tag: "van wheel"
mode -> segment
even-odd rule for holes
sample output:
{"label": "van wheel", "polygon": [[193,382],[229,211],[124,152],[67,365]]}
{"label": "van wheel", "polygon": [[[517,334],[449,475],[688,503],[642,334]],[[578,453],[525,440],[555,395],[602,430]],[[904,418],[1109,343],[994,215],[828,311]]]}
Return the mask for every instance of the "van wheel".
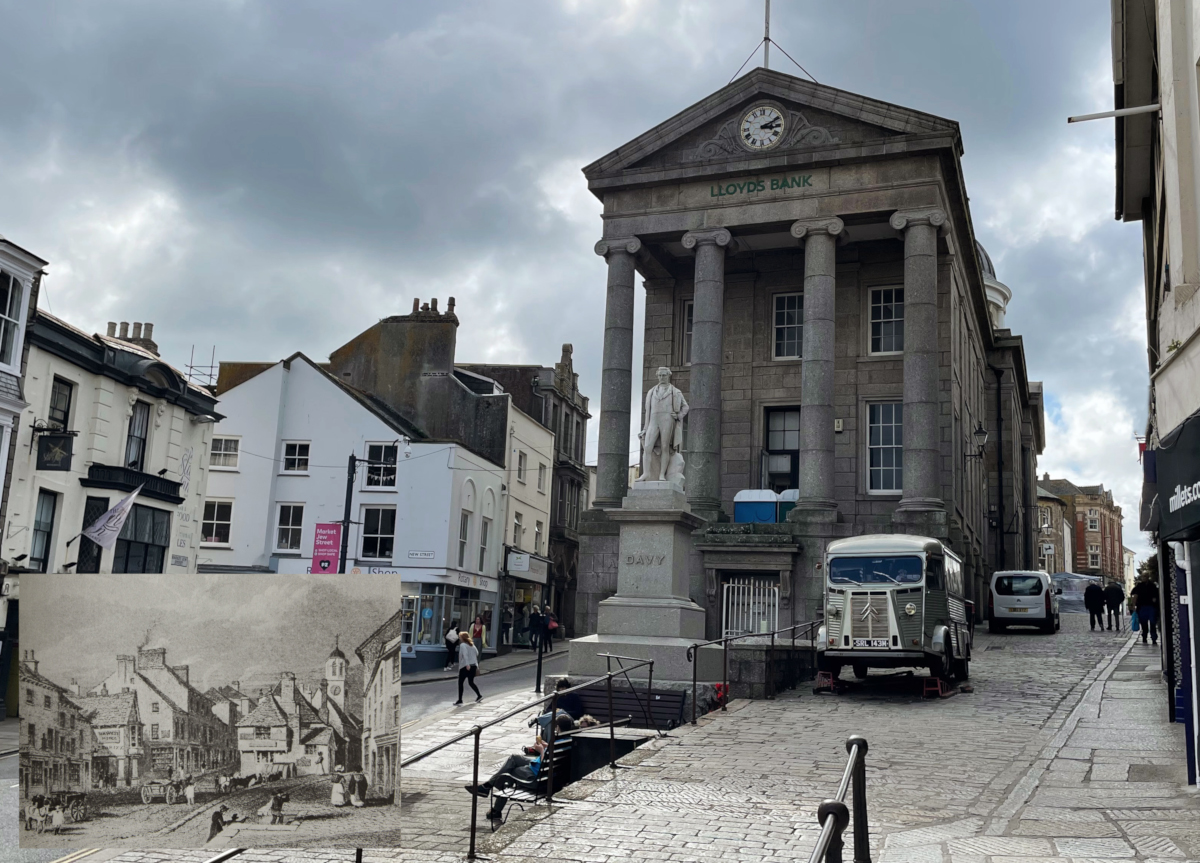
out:
{"label": "van wheel", "polygon": [[969,679],[969,657],[964,657],[961,659],[955,660],[953,664],[954,678],[964,681]]}
{"label": "van wheel", "polygon": [[868,666],[864,663],[854,663],[852,667],[854,675],[857,679],[865,679],[868,675]]}
{"label": "van wheel", "polygon": [[989,632],[994,633],[1003,633],[1007,628],[1005,624],[999,622],[992,617],[989,621]]}

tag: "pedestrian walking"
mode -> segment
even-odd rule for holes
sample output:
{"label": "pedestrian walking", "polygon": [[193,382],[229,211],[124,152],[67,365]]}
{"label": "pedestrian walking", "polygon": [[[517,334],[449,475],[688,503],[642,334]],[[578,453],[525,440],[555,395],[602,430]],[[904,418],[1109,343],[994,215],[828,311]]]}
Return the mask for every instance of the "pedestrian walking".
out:
{"label": "pedestrian walking", "polygon": [[337,807],[341,807],[346,805],[346,793],[345,780],[342,774],[343,766],[337,765],[331,779],[331,796],[330,801],[332,806]]}
{"label": "pedestrian walking", "polygon": [[534,650],[539,650],[539,642],[543,629],[543,618],[537,605],[532,605],[529,617],[528,627],[530,647]]}
{"label": "pedestrian walking", "polygon": [[60,831],[65,825],[65,805],[62,803],[56,803],[51,810],[51,820],[54,834],[59,835]]}
{"label": "pedestrian walking", "polygon": [[365,799],[367,783],[365,776],[361,773],[354,773],[350,779],[350,801],[353,806],[357,808],[363,808],[365,805]]}
{"label": "pedestrian walking", "polygon": [[1103,632],[1104,626],[1105,598],[1103,590],[1097,582],[1091,581],[1084,592],[1084,604],[1090,616],[1089,620],[1091,630],[1095,631],[1097,624]]}
{"label": "pedestrian walking", "polygon": [[270,816],[270,824],[275,825],[280,825],[284,824],[284,820],[283,807],[285,803],[290,801],[290,795],[277,792],[272,795],[267,808]]}
{"label": "pedestrian walking", "polygon": [[457,658],[459,639],[459,625],[457,620],[451,623],[449,630],[445,633],[444,642],[447,652],[445,671],[449,671],[453,670],[457,663]]}
{"label": "pedestrian walking", "polygon": [[190,776],[186,779],[184,791],[188,805],[194,806],[196,801],[195,799],[196,791],[196,784],[193,778]]}
{"label": "pedestrian walking", "polygon": [[1157,620],[1159,601],[1158,586],[1148,573],[1136,584],[1131,593],[1135,606],[1141,632],[1143,644],[1147,643],[1149,638],[1156,647],[1158,639]]}
{"label": "pedestrian walking", "polygon": [[471,688],[476,694],[476,702],[481,701],[483,697],[475,683],[475,677],[478,670],[478,652],[469,633],[464,631],[459,633],[459,645],[458,664],[459,668],[458,681],[458,699],[454,705],[462,705],[462,701],[464,681],[468,682]]}
{"label": "pedestrian walking", "polygon": [[1108,628],[1111,632],[1114,628],[1114,618],[1117,632],[1122,631],[1122,609],[1125,602],[1125,596],[1124,589],[1120,582],[1112,581],[1103,589],[1107,608],[1107,616]]}
{"label": "pedestrian walking", "polygon": [[208,841],[212,841],[223,829],[223,827],[238,821],[238,817],[235,813],[226,819],[225,814],[229,809],[228,805],[222,804],[216,812],[214,812],[210,821],[210,832],[208,836]]}
{"label": "pedestrian walking", "polygon": [[487,628],[481,615],[477,615],[471,627],[470,632],[472,638],[475,643],[480,654],[487,648]]}
{"label": "pedestrian walking", "polygon": [[545,605],[543,610],[544,632],[544,636],[546,640],[546,652],[553,652],[553,640],[559,630],[559,624],[556,616],[551,610],[549,605]]}

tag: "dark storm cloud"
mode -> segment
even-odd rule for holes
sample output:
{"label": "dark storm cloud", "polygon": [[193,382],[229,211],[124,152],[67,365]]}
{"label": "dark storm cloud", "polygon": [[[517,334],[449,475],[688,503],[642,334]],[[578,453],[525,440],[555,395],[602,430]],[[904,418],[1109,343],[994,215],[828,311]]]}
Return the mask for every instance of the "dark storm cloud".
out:
{"label": "dark storm cloud", "polygon": [[[462,359],[553,362],[561,342],[572,341],[584,391],[597,398],[605,269],[590,247],[600,235],[599,204],[585,191],[579,168],[726,84],[761,34],[761,2],[522,1],[337,4],[232,0],[178,4],[115,2],[4,3],[0,42],[6,70],[0,98],[0,232],[52,261],[47,296],[55,312],[95,330],[108,319],[153,320],[168,359],[182,365],[192,344],[225,359],[277,358],[298,349],[319,358],[380,317],[407,309],[413,296],[458,297]],[[1134,426],[1144,423],[1145,350],[1120,322],[1141,279],[1138,227],[1112,223],[1112,123],[1067,128],[1065,116],[1111,105],[1108,6],[1089,2],[885,2],[776,3],[772,35],[821,82],[953,119],[962,125],[976,230],[1014,293],[1008,322],[1024,336],[1032,373],[1062,406],[1059,439],[1067,439],[1079,405],[1108,398]],[[1080,479],[1108,482],[1114,466],[1097,460]],[[780,51],[772,51],[772,67],[796,71]]]}

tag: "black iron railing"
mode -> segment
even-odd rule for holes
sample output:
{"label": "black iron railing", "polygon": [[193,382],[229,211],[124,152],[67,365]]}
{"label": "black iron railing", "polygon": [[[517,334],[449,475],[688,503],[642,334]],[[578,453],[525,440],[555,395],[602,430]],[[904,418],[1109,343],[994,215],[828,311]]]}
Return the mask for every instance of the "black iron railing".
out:
{"label": "black iron railing", "polygon": [[797,637],[803,638],[807,634],[810,650],[815,654],[815,635],[821,621],[809,621],[768,633],[750,633],[722,638],[693,644],[688,650],[686,656],[692,667],[692,725],[697,723],[698,652],[699,648],[716,644],[722,644],[722,691],[720,699],[720,710],[725,711],[728,698],[728,646],[730,642],[751,638],[769,638],[768,654],[765,663],[766,672],[764,678],[768,699],[773,699],[776,693],[774,667],[776,636],[785,633],[790,633],[791,647],[795,649]]}
{"label": "black iron railing", "polygon": [[846,746],[849,756],[836,796],[821,803],[818,809],[818,821],[822,829],[808,863],[842,863],[844,844],[842,835],[850,820],[850,812],[845,803],[846,794],[852,787],[854,863],[871,863],[870,856],[867,813],[865,759],[868,748],[866,739],[857,735],[847,738]]}
{"label": "black iron railing", "polygon": [[130,492],[142,486],[141,496],[178,504],[184,500],[180,493],[182,484],[163,477],[126,467],[93,463],[89,465],[87,477],[80,480],[82,486]]}
{"label": "black iron railing", "polygon": [[[633,663],[569,688],[530,701],[510,710],[498,717],[402,760],[398,766],[401,771],[431,755],[470,737],[474,738],[472,788],[479,787],[479,760],[480,738],[483,731],[521,713],[550,702],[549,713],[552,717],[557,717],[557,705],[560,697],[605,680],[608,689],[610,745],[610,767],[616,768],[614,720],[612,713],[612,677],[623,676],[628,680],[627,672],[649,665],[649,675],[647,685],[647,703],[649,703],[654,660],[644,660],[634,657],[623,657],[606,654],[597,654],[605,659],[610,667],[612,658]],[[542,757],[548,768],[546,799],[548,809],[553,812],[554,774],[554,750],[557,723],[552,719],[548,724],[548,733],[545,752]],[[470,827],[470,841],[467,860],[476,860],[476,843],[478,796],[473,794]]]}

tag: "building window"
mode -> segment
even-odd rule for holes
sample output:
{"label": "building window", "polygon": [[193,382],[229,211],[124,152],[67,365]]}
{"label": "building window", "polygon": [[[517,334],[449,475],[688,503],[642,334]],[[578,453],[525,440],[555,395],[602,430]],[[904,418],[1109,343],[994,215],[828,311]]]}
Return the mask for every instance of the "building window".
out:
{"label": "building window", "polygon": [[1089,509],[1087,519],[1087,531],[1099,531],[1100,528],[1098,511],[1094,509]]}
{"label": "building window", "polygon": [[362,557],[370,559],[391,559],[393,552],[396,513],[393,507],[368,507],[364,509],[362,551]]}
{"label": "building window", "polygon": [[578,523],[580,487],[580,483],[571,482],[568,487],[569,489],[569,495],[568,500],[569,504],[567,526],[573,529],[577,529]]}
{"label": "building window", "polygon": [[318,749],[317,745],[313,744],[305,744],[305,755],[313,755],[317,754]]}
{"label": "building window", "polygon": [[230,540],[232,515],[232,501],[223,501],[207,500],[204,505],[201,543],[228,544]]}
{"label": "building window", "polygon": [[902,403],[882,403],[869,405],[869,437],[868,442],[869,490],[876,492],[899,492],[903,487],[902,466],[903,462]]}
{"label": "building window", "polygon": [[1101,564],[1100,550],[1100,546],[1098,545],[1088,545],[1088,564],[1089,568],[1099,568]]}
{"label": "building window", "polygon": [[277,533],[277,550],[286,551],[292,551],[299,550],[301,546],[302,529],[304,506],[296,504],[280,504]]}
{"label": "building window", "polygon": [[465,567],[467,549],[470,525],[470,512],[463,510],[460,516],[460,523],[458,545],[458,560],[457,564],[460,569]]}
{"label": "building window", "polygon": [[51,709],[52,705],[52,698],[48,695],[43,696],[43,707],[47,710]]}
{"label": "building window", "polygon": [[220,437],[213,437],[210,446],[210,467],[222,469],[237,469],[239,458],[240,440],[236,438]]}
{"label": "building window", "polygon": [[523,530],[522,518],[523,519],[522,513],[516,512],[514,515],[512,545],[521,549],[521,541]]}
{"label": "building window", "polygon": [[391,725],[394,727],[399,725],[400,721],[400,699],[399,695],[394,695],[392,698],[392,708]]}
{"label": "building window", "polygon": [[542,545],[544,526],[542,521],[535,521],[535,534],[534,549],[535,553],[542,554]]}
{"label": "building window", "polygon": [[32,689],[28,688],[26,690],[26,703],[32,705],[35,703],[34,692]]}
{"label": "building window", "polygon": [[160,713],[160,703],[156,701],[151,703],[151,713]]}
{"label": "building window", "polygon": [[1051,512],[1049,507],[1039,507],[1040,525],[1043,528],[1049,528],[1051,525]]}
{"label": "building window", "polygon": [[125,458],[125,466],[138,471],[144,471],[147,444],[150,409],[150,404],[139,401],[134,403],[129,422]]}
{"label": "building window", "polygon": [[270,727],[256,726],[254,732],[255,739],[264,740],[269,740],[271,737],[271,731]]}
{"label": "building window", "polygon": [[694,301],[688,300],[683,303],[682,314],[681,353],[681,365],[691,365],[692,355],[693,327],[694,317]]}
{"label": "building window", "polygon": [[22,301],[24,297],[23,285],[17,277],[0,270],[0,364],[12,366],[19,363],[16,354],[22,319]]}
{"label": "building window", "polygon": [[57,494],[44,490],[39,491],[31,540],[30,567],[35,572],[46,572],[52,548],[52,541],[57,501]]}
{"label": "building window", "polygon": [[396,484],[396,466],[398,454],[398,444],[368,444],[367,449],[367,458],[369,463],[367,468],[366,479],[366,487],[379,487],[394,488]]}
{"label": "building window", "polygon": [[800,424],[800,410],[793,408],[767,410],[767,443],[765,456],[766,466],[766,487],[777,492],[795,488],[798,484],[799,432]]}
{"label": "building window", "polygon": [[537,490],[542,493],[545,493],[547,472],[547,466],[543,463],[539,463],[538,469]]}
{"label": "building window", "polygon": [[283,473],[307,473],[309,468],[309,457],[310,443],[284,442],[284,454]]}
{"label": "building window", "polygon": [[485,568],[491,520],[484,517],[481,521],[480,539],[478,561],[478,572],[485,572]]}
{"label": "building window", "polygon": [[392,681],[395,682],[399,680],[401,676],[401,666],[400,659],[398,654],[394,654],[391,658],[391,665]]}
{"label": "building window", "polygon": [[777,294],[774,299],[774,359],[795,359],[802,357],[803,303],[803,294],[799,293]]}
{"label": "building window", "polygon": [[134,504],[119,535],[115,548],[112,573],[162,573],[170,537],[170,512]]}
{"label": "building window", "polygon": [[155,740],[159,739],[159,724],[155,723],[151,725],[151,739]]}
{"label": "building window", "polygon": [[581,462],[584,460],[584,447],[585,443],[583,431],[583,425],[582,420],[577,419],[575,422],[575,460]]}
{"label": "building window", "polygon": [[69,429],[71,403],[72,399],[73,385],[69,382],[56,377],[53,381],[47,420],[48,426],[62,430]]}
{"label": "building window", "polygon": [[902,352],[904,343],[904,288],[884,288],[871,290],[870,322],[871,328],[870,341],[872,354]]}
{"label": "building window", "polygon": [[527,465],[527,454],[521,450],[518,454],[517,469],[517,480],[522,483],[526,483]]}

